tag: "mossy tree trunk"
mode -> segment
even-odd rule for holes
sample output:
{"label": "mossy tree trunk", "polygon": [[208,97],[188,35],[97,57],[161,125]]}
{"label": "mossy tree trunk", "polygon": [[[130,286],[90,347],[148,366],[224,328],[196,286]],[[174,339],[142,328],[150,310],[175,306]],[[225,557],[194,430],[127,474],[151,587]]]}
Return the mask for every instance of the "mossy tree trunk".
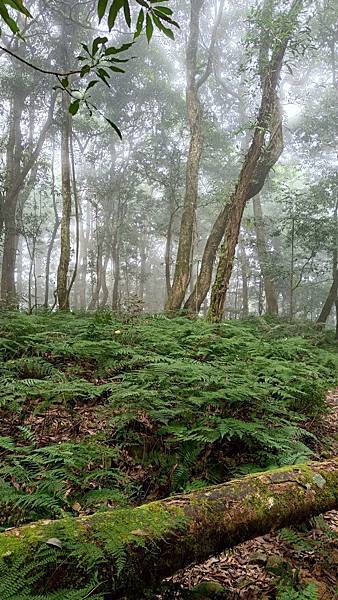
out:
{"label": "mossy tree trunk", "polygon": [[[282,527],[302,522],[315,515],[338,508],[338,457],[321,463],[291,466],[247,476],[241,479],[134,508],[117,510],[78,518],[69,518],[58,521],[43,521],[7,531],[0,535],[0,566],[7,572],[16,565],[19,557],[25,562],[34,564],[36,580],[34,584],[36,591],[67,587],[73,582],[77,587],[91,580],[92,573],[98,569],[102,580],[102,592],[106,588],[112,598],[140,598],[144,590],[152,588],[165,577],[190,564],[200,562],[239,543]],[[48,565],[44,564],[39,575],[38,564],[39,552],[52,537],[57,543],[47,578]],[[88,572],[85,567],[86,562],[92,565]]]}

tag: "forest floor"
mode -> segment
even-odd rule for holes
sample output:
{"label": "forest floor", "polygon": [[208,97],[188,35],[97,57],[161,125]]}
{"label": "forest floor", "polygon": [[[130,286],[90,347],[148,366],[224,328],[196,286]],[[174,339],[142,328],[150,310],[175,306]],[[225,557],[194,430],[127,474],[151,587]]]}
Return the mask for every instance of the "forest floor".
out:
{"label": "forest floor", "polygon": [[[119,318],[105,312],[92,315],[27,315],[20,313],[3,313],[0,323],[0,530],[44,519],[86,515],[105,510],[138,505],[184,491],[188,492],[250,473],[285,465],[326,458],[338,453],[338,365],[337,344],[331,332],[318,332],[312,325],[255,319],[213,325],[203,320],[167,319],[162,316]],[[227,553],[178,574],[154,598],[180,598],[310,600],[332,600],[336,597],[335,582],[338,563],[338,515],[332,513],[305,525],[301,530],[287,529],[246,543]],[[215,592],[197,593],[195,587],[206,581],[212,581]],[[0,577],[0,599],[18,600],[17,595],[4,596]],[[62,600],[74,598],[71,588]],[[327,388],[333,390],[325,399]]]}
{"label": "forest floor", "polygon": [[[230,600],[266,600],[277,597],[283,600],[299,600],[313,597],[319,600],[338,600],[337,574],[338,570],[338,511],[332,511],[296,530],[284,530],[278,533],[272,533],[241,544],[232,551],[210,559],[203,564],[197,565],[178,573],[172,580],[186,588],[206,591],[197,597],[206,599],[214,597]],[[318,460],[332,456],[338,456],[338,388],[328,393],[327,402],[329,410],[321,426],[323,438],[328,440],[325,450],[321,449],[316,456]],[[216,593],[208,593],[208,589],[223,590]],[[212,582],[210,586],[203,586],[204,582]]]}

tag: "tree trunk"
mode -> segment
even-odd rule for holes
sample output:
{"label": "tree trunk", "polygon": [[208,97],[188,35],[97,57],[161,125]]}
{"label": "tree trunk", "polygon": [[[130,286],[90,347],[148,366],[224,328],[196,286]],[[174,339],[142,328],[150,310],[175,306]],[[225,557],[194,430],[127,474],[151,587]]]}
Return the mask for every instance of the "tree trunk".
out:
{"label": "tree trunk", "polygon": [[58,213],[56,197],[55,181],[54,160],[55,159],[54,152],[54,144],[55,140],[53,138],[52,149],[51,172],[51,192],[53,208],[54,216],[54,223],[52,232],[50,240],[48,244],[47,251],[46,259],[45,280],[44,308],[48,308],[49,302],[50,278],[50,268],[51,258],[57,234],[60,224],[60,219]]}
{"label": "tree trunk", "polygon": [[18,241],[17,260],[16,268],[17,270],[16,295],[19,307],[23,300],[23,238],[21,234]]}
{"label": "tree trunk", "polygon": [[[283,147],[282,120],[277,91],[285,54],[290,37],[297,22],[297,18],[302,6],[302,0],[293,0],[288,16],[290,24],[289,28],[274,39],[274,47],[269,55],[269,47],[260,70],[262,89],[262,95],[259,113],[252,140],[244,161],[235,190],[231,197],[229,212],[225,233],[215,280],[212,290],[209,317],[210,321],[219,322],[223,318],[226,295],[229,285],[242,217],[248,198],[253,191],[257,194],[257,189],[264,184],[265,179],[271,168],[279,158]],[[261,44],[264,45],[265,35],[263,31]]]}
{"label": "tree trunk", "polygon": [[70,260],[70,231],[71,209],[72,200],[71,199],[71,180],[70,157],[70,116],[68,110],[68,97],[64,94],[62,99],[63,119],[61,134],[61,159],[62,181],[62,207],[61,230],[61,245],[60,256],[57,274],[57,293],[58,305],[60,310],[69,310],[68,280],[68,276]]}
{"label": "tree trunk", "polygon": [[118,201],[116,213],[116,221],[114,233],[112,241],[112,253],[113,273],[114,277],[112,295],[112,311],[118,311],[120,307],[120,290],[121,268],[120,245],[120,229],[121,229],[124,216],[124,212],[119,197]]}
{"label": "tree trunk", "polygon": [[248,262],[245,249],[245,244],[244,240],[240,237],[239,246],[239,258],[241,270],[242,284],[242,313],[243,319],[249,315],[249,304],[248,281]]}
{"label": "tree trunk", "polygon": [[[211,284],[213,271],[218,249],[224,236],[230,212],[232,201],[232,197],[228,198],[224,207],[218,215],[206,243],[201,264],[201,268],[193,291],[186,302],[184,308],[190,313],[198,313],[209,291]],[[270,170],[277,161],[282,153],[283,147],[282,127],[280,118],[279,123],[267,146],[257,162],[253,175],[248,185],[246,193],[246,203],[262,190],[267,176]],[[277,125],[278,120],[276,115],[275,120]],[[278,114],[278,105],[276,108]]]}
{"label": "tree trunk", "polygon": [[176,210],[176,204],[173,190],[170,190],[169,195],[169,217],[167,229],[166,233],[165,256],[164,255],[165,269],[166,295],[166,300],[169,299],[172,287],[171,284],[171,271],[172,249],[172,235],[173,223]]}
{"label": "tree trunk", "polygon": [[142,304],[144,303],[145,292],[146,288],[147,276],[147,259],[146,236],[146,232],[142,231],[139,243],[140,263],[139,289],[139,298]]}
{"label": "tree trunk", "polygon": [[262,207],[259,194],[253,198],[253,204],[255,228],[256,234],[257,252],[260,268],[263,278],[266,301],[266,313],[274,315],[278,315],[278,301],[274,283],[271,277],[271,268],[269,264],[269,256],[265,234],[264,227],[264,223]]}
{"label": "tree trunk", "polygon": [[223,237],[227,221],[228,213],[228,206],[225,206],[219,214],[214,224],[211,232],[206,243],[202,259],[201,266],[193,291],[187,300],[184,307],[188,312],[192,313],[196,312],[198,314],[203,303],[207,295],[211,285],[212,275],[218,249]]}
{"label": "tree trunk", "polygon": [[198,76],[197,58],[200,33],[200,15],[204,0],[191,0],[190,27],[186,56],[186,67],[187,79],[186,100],[190,134],[190,143],[186,171],[186,185],[184,202],[174,276],[171,290],[165,307],[168,313],[179,310],[184,300],[191,276],[193,235],[197,204],[198,191],[199,167],[203,149],[202,113],[199,95],[199,91],[211,74],[215,44],[217,40],[217,36],[223,13],[225,0],[221,0],[212,33],[208,54],[207,66],[202,74]]}
{"label": "tree trunk", "polygon": [[110,257],[108,253],[104,259],[102,267],[101,278],[102,297],[100,303],[100,307],[102,308],[106,307],[108,300],[109,296],[109,292],[107,284],[107,269]]}
{"label": "tree trunk", "polygon": [[4,305],[9,306],[17,305],[15,281],[15,269],[18,239],[16,216],[19,197],[19,190],[16,190],[16,178],[21,169],[22,147],[21,120],[25,102],[25,98],[24,85],[20,77],[13,90],[13,94],[11,105],[9,132],[6,156],[6,192],[4,200],[4,236],[1,281],[1,299]]}
{"label": "tree trunk", "polygon": [[338,291],[338,270],[337,270],[330,289],[326,300],[323,306],[320,314],[317,320],[317,324],[325,324],[327,321],[330,315],[332,307],[336,300]]}
{"label": "tree trunk", "polygon": [[330,289],[328,296],[325,302],[321,312],[317,320],[317,323],[322,325],[326,323],[330,315],[333,305],[335,305],[336,319],[336,339],[338,339],[338,296],[337,298],[338,290],[338,200],[335,207],[334,215],[335,235],[335,243],[333,253],[333,268],[332,272],[333,276],[333,282]]}
{"label": "tree trunk", "polygon": [[80,208],[79,197],[77,187],[75,164],[74,150],[73,143],[72,126],[70,120],[69,142],[70,156],[71,174],[71,178],[74,201],[75,211],[75,233],[76,237],[75,244],[75,260],[73,272],[67,289],[67,302],[69,305],[69,300],[72,289],[76,280],[79,264],[79,256],[80,234]]}
{"label": "tree trunk", "polygon": [[35,147],[31,147],[29,157],[22,161],[22,143],[20,125],[25,99],[24,84],[18,79],[13,96],[9,137],[7,148],[6,167],[7,172],[6,187],[6,192],[3,202],[3,213],[5,234],[4,239],[3,256],[1,278],[1,301],[6,305],[16,305],[15,274],[15,268],[18,237],[17,233],[16,218],[19,196],[25,184],[27,176],[35,165],[43,146],[52,121],[55,103],[55,94],[51,97],[46,121],[39,134]]}
{"label": "tree trunk", "polygon": [[200,32],[200,13],[204,0],[191,0],[190,27],[189,37],[186,55],[186,65],[187,79],[186,100],[190,134],[190,143],[186,169],[186,186],[176,262],[173,282],[166,306],[166,312],[176,311],[180,309],[189,283],[191,272],[191,256],[194,222],[197,204],[199,169],[203,146],[203,140],[201,114],[201,109],[196,78],[197,74],[197,56]]}
{"label": "tree trunk", "polygon": [[[227,483],[199,490],[134,508],[120,509],[77,518],[66,518],[60,521],[42,521],[6,531],[0,535],[0,556],[7,579],[11,565],[17,568],[18,559],[39,564],[38,551],[50,540],[57,539],[58,545],[50,558],[50,565],[44,563],[40,570],[36,570],[35,590],[45,592],[68,586],[74,580],[74,587],[92,580],[92,573],[85,568],[85,555],[95,573],[98,567],[92,559],[98,557],[99,577],[102,582],[102,591],[110,593],[109,598],[140,598],[146,589],[152,588],[164,578],[192,563],[199,563],[237,544],[285,526],[301,523],[316,515],[338,508],[338,457],[324,462],[290,466],[244,477]],[[81,545],[85,554],[81,561]]]}
{"label": "tree trunk", "polygon": [[100,293],[102,285],[102,275],[103,265],[102,261],[103,259],[103,255],[102,242],[98,240],[97,248],[96,271],[96,283],[93,295],[88,308],[89,311],[96,310],[99,306],[99,301]]}
{"label": "tree trunk", "polygon": [[81,255],[80,264],[81,262],[80,276],[78,280],[79,289],[78,300],[79,308],[85,311],[87,304],[87,280],[88,258],[88,253],[90,236],[91,224],[91,206],[88,201],[86,209],[86,225],[84,231],[84,223],[82,219],[80,219],[80,249]]}

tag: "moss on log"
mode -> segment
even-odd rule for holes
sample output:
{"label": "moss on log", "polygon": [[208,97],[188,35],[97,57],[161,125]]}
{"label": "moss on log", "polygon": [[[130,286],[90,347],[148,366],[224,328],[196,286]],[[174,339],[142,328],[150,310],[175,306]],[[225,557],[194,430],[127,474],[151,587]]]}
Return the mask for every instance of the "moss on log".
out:
{"label": "moss on log", "polygon": [[142,590],[153,586],[165,577],[191,563],[198,563],[234,545],[281,527],[301,522],[312,516],[338,508],[338,457],[324,462],[292,466],[252,475],[236,480],[135,508],[115,510],[77,518],[67,518],[56,521],[42,521],[9,530],[0,535],[0,555],[2,570],[8,571],[19,559],[27,563],[33,560],[37,568],[41,550],[50,546],[53,557],[52,569],[45,563],[41,569],[41,575],[34,578],[34,590],[45,591],[66,587],[76,573],[76,585],[90,581],[95,570],[112,592],[111,598],[116,597],[140,598]]}

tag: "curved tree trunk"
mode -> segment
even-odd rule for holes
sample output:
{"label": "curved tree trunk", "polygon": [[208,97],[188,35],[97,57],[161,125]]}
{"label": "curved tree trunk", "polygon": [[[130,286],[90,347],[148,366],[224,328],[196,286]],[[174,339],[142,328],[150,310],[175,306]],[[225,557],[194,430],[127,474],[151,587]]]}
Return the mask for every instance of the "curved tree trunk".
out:
{"label": "curved tree trunk", "polygon": [[255,225],[257,249],[258,258],[261,271],[263,277],[266,300],[266,313],[274,315],[278,315],[278,301],[274,283],[271,277],[269,265],[269,256],[264,228],[264,224],[262,207],[259,195],[256,195],[253,200],[254,219]]}
{"label": "curved tree trunk", "polygon": [[338,270],[337,270],[334,277],[333,282],[330,289],[326,300],[323,306],[320,314],[317,320],[318,325],[326,323],[330,315],[332,307],[336,301],[338,290]]}
{"label": "curved tree trunk", "polygon": [[[81,545],[87,559],[99,558],[99,576],[102,582],[102,592],[106,591],[110,598],[140,598],[146,589],[154,586],[167,576],[192,563],[198,563],[244,541],[280,528],[305,521],[318,514],[338,508],[338,457],[324,462],[292,466],[252,475],[222,484],[131,509],[120,509],[77,518],[69,518],[58,521],[43,521],[0,533],[0,558],[7,577],[11,566],[16,564],[19,557],[35,567],[35,588],[44,592],[68,586],[74,575],[75,585],[79,586],[82,581],[91,582],[92,574],[81,567]],[[48,564],[43,564],[40,572],[36,570],[39,549],[48,543],[55,546],[56,541],[56,546],[47,578]],[[98,567],[92,561],[92,569],[96,572]],[[79,555],[73,550],[77,545]]]}
{"label": "curved tree trunk", "polygon": [[198,76],[197,60],[200,31],[200,15],[204,0],[191,0],[190,30],[186,56],[187,83],[186,98],[190,135],[190,143],[186,171],[186,188],[183,209],[174,277],[169,296],[166,303],[166,312],[179,311],[184,300],[191,276],[191,269],[193,257],[193,237],[196,214],[198,191],[199,167],[203,149],[202,112],[199,96],[199,91],[211,74],[217,37],[223,14],[225,0],[221,0],[219,6],[212,33],[208,54],[207,64],[203,73]]}
{"label": "curved tree trunk", "polygon": [[207,240],[202,259],[201,266],[194,288],[186,302],[184,307],[188,312],[192,313],[196,312],[198,314],[203,303],[209,291],[212,279],[212,275],[218,249],[223,237],[228,215],[228,206],[225,206],[219,214],[214,224],[211,232]]}
{"label": "curved tree trunk", "polygon": [[[211,321],[218,322],[223,319],[225,300],[229,285],[242,217],[247,201],[251,194],[256,195],[263,184],[269,171],[278,159],[282,151],[283,145],[282,119],[277,91],[285,54],[293,29],[296,25],[298,16],[302,6],[302,0],[293,0],[288,15],[290,26],[282,35],[274,39],[274,48],[270,49],[265,47],[266,41],[265,33],[262,31],[261,52],[264,56],[260,56],[260,72],[262,88],[262,97],[258,116],[252,140],[244,161],[235,190],[231,198],[228,218],[225,233],[215,280],[212,290],[209,317]],[[271,6],[267,1],[265,7]]]}

